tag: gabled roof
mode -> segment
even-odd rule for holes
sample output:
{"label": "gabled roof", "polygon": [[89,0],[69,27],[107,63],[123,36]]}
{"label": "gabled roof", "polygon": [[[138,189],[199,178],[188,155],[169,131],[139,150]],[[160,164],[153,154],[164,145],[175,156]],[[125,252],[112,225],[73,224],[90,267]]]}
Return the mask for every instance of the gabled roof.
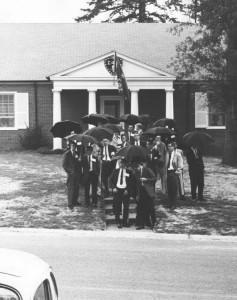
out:
{"label": "gabled roof", "polygon": [[173,24],[148,23],[98,23],[52,24],[29,24],[1,24],[0,29],[0,39],[1,43],[0,52],[0,81],[37,80],[46,80],[47,75],[48,76],[87,62],[114,50],[143,63],[166,72],[173,73],[173,70],[167,68],[167,66],[175,54],[175,46],[189,34],[191,29],[183,31],[180,36],[171,34],[169,31]]}

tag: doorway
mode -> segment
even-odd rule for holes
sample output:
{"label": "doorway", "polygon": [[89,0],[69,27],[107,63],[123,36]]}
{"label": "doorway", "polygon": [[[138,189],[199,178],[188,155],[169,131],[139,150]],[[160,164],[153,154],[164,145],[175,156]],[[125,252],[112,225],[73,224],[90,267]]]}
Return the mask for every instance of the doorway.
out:
{"label": "doorway", "polygon": [[110,95],[112,96],[101,96],[100,99],[100,113],[103,114],[109,114],[113,116],[118,119],[120,116],[124,114],[124,99],[120,96],[116,96]]}

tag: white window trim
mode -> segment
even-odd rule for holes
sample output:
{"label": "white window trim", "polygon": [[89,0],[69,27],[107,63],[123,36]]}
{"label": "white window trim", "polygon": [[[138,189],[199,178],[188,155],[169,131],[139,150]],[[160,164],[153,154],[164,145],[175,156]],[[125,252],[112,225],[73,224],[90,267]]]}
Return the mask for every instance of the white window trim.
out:
{"label": "white window trim", "polygon": [[[212,129],[226,129],[226,126],[217,126],[201,125],[196,125],[196,119],[195,121],[195,128],[199,128]],[[206,123],[209,124],[209,108],[207,105],[207,109],[206,114],[207,114],[206,119],[207,117]],[[196,110],[195,108],[195,119],[196,117],[196,113],[198,112],[200,111],[196,111]],[[199,112],[204,112],[205,112],[204,110],[202,111]],[[196,92],[195,93],[196,95]]]}
{"label": "white window trim", "polygon": [[[14,96],[14,123],[16,126],[16,102],[17,92],[13,91],[0,91],[0,94],[8,94],[6,95],[13,94]],[[19,129],[15,126],[13,127],[0,127],[0,130],[10,130],[14,131]]]}

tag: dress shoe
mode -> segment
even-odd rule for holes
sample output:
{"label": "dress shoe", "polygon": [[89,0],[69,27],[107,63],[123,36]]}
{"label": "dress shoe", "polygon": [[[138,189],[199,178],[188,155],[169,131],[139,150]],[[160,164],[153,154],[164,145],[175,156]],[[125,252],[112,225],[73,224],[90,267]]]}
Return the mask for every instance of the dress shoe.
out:
{"label": "dress shoe", "polygon": [[198,201],[207,201],[203,198],[198,198]]}
{"label": "dress shoe", "polygon": [[68,209],[72,211],[73,210],[73,206],[69,206]]}
{"label": "dress shoe", "polygon": [[118,223],[117,226],[120,230],[122,228],[122,224]]}
{"label": "dress shoe", "polygon": [[144,226],[139,226],[135,229],[137,230],[141,230],[144,229]]}
{"label": "dress shoe", "polygon": [[130,227],[130,224],[129,223],[123,223],[123,227],[128,227],[126,228]]}
{"label": "dress shoe", "polygon": [[74,204],[74,206],[82,206],[82,204],[77,202],[77,203]]}

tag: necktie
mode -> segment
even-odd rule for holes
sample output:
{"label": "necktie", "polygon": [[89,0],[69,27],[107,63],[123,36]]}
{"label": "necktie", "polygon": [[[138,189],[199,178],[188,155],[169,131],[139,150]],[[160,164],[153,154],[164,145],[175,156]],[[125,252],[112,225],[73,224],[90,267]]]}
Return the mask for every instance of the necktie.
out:
{"label": "necktie", "polygon": [[123,185],[123,168],[121,171],[120,184],[121,185]]}
{"label": "necktie", "polygon": [[91,158],[92,157],[88,156],[89,168],[90,171],[91,169]]}
{"label": "necktie", "polygon": [[107,146],[105,146],[104,150],[105,148],[105,159],[107,162]]}

